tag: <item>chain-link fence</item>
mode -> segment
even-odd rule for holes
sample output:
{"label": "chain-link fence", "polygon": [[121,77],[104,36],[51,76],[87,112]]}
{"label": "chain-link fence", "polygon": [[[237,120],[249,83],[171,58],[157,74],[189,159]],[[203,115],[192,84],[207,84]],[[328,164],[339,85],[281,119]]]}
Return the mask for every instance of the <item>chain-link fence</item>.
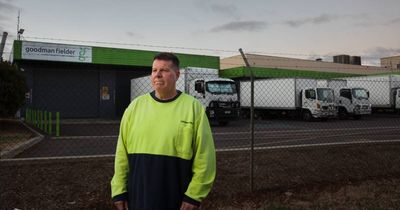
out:
{"label": "chain-link fence", "polygon": [[[181,70],[180,76],[177,82],[177,89],[196,98],[204,107],[212,127],[214,141],[217,151],[218,176],[215,191],[222,194],[280,188],[284,189],[316,183],[330,183],[396,174],[400,173],[400,160],[398,156],[400,146],[400,77],[396,75],[331,78],[308,78],[288,75],[277,78],[251,78],[247,76],[230,79],[220,78],[216,69],[186,68]],[[152,91],[149,73],[119,80],[126,82],[119,84],[122,89],[110,89],[94,80],[88,79],[93,72],[87,71],[85,76],[71,78],[65,77],[70,83],[57,82],[37,84],[27,96],[28,105],[21,110],[19,120],[1,120],[1,160],[37,158],[113,157],[119,133],[120,114],[118,112],[122,107],[126,108],[130,101]]]}

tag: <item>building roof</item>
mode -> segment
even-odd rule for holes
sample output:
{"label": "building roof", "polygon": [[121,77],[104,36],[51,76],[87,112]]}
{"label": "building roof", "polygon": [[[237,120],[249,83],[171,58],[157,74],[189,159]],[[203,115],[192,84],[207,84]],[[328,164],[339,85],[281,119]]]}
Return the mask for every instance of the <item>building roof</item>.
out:
{"label": "building roof", "polygon": [[[393,73],[393,69],[384,68],[384,67],[343,64],[330,62],[318,61],[284,57],[250,54],[246,54],[246,57],[250,65],[258,77],[275,77],[298,76],[322,78],[327,78],[349,76],[353,76],[388,73]],[[245,64],[241,55],[239,55],[221,59],[221,75],[228,77],[242,77],[246,76]]]}
{"label": "building roof", "polygon": [[400,55],[398,55],[396,56],[383,57],[380,59],[400,59]]}

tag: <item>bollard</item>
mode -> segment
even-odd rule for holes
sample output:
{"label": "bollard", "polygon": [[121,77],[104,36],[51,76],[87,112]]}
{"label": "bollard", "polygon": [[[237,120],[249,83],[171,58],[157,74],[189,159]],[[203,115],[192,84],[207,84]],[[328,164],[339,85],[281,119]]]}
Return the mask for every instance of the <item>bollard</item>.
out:
{"label": "bollard", "polygon": [[37,127],[37,123],[38,111],[36,108],[34,112],[35,116],[35,122],[34,120],[33,125],[35,125],[35,127]]}
{"label": "bollard", "polygon": [[56,136],[59,137],[60,135],[60,113],[58,112],[56,112]]}
{"label": "bollard", "polygon": [[27,107],[25,110],[25,122],[28,123],[29,123],[29,110]]}
{"label": "bollard", "polygon": [[48,132],[51,137],[52,133],[52,114],[53,113],[49,112],[49,125],[48,130],[49,128]]}
{"label": "bollard", "polygon": [[48,120],[47,115],[47,111],[44,111],[44,132],[48,133],[47,127],[48,129],[48,123],[47,122]]}
{"label": "bollard", "polygon": [[32,119],[31,113],[31,109],[27,109],[28,115],[28,123],[31,123]]}
{"label": "bollard", "polygon": [[43,129],[43,112],[41,109],[39,112],[39,127],[42,131]]}
{"label": "bollard", "polygon": [[35,119],[35,110],[33,109],[31,110],[32,122],[31,120],[32,125],[34,125]]}

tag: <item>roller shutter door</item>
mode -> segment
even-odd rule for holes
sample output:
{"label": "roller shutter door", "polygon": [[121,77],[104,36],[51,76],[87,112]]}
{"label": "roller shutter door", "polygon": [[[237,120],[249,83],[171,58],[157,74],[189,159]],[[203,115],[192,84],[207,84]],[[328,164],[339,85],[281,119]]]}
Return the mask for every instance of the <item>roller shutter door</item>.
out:
{"label": "roller shutter door", "polygon": [[33,73],[33,102],[35,107],[54,112],[59,110],[62,118],[96,118],[99,114],[99,99],[98,70],[72,69],[36,69]]}

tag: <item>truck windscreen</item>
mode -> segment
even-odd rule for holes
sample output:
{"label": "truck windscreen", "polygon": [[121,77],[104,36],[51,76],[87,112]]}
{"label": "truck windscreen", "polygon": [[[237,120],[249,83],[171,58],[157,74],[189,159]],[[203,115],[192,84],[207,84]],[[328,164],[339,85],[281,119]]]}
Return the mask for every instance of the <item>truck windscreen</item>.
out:
{"label": "truck windscreen", "polygon": [[354,88],[353,90],[352,88],[352,93],[354,98],[361,99],[368,99],[368,95],[366,90],[361,88]]}
{"label": "truck windscreen", "polygon": [[334,96],[333,91],[332,89],[324,88],[317,88],[317,96],[318,100],[328,102],[330,103],[334,101]]}
{"label": "truck windscreen", "polygon": [[235,83],[226,81],[209,81],[211,82],[206,82],[206,90],[211,93],[216,94],[236,94],[237,92]]}

